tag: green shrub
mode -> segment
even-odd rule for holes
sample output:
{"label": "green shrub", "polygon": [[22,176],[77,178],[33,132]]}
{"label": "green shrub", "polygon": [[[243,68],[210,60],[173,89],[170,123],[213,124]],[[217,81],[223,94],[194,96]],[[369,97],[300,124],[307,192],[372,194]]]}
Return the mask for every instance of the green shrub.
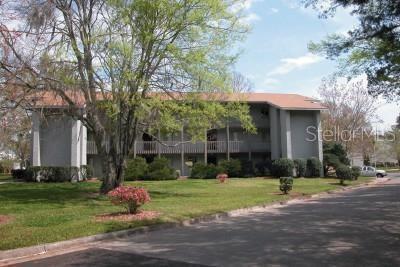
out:
{"label": "green shrub", "polygon": [[71,167],[49,166],[36,166],[34,167],[30,167],[25,171],[23,179],[29,182],[63,182],[78,181],[80,176],[81,172],[80,168],[76,167]]}
{"label": "green shrub", "polygon": [[155,160],[148,165],[148,172],[146,176],[146,179],[151,180],[173,180],[178,178],[174,169],[170,167],[169,160],[165,158],[156,158]]}
{"label": "green shrub", "polygon": [[11,174],[14,180],[15,179],[25,179],[27,173],[26,170],[22,169],[14,169],[16,170],[11,170]]}
{"label": "green shrub", "polygon": [[352,172],[352,180],[357,180],[358,178],[361,174],[361,168],[357,166],[354,166],[351,168]]}
{"label": "green shrub", "polygon": [[236,159],[232,159],[228,160],[223,160],[218,164],[220,168],[224,173],[228,174],[229,177],[240,177],[241,175],[242,168],[240,160]]}
{"label": "green shrub", "polygon": [[86,179],[92,176],[93,172],[91,166],[87,165],[83,165],[79,169],[78,167],[60,166],[38,166],[30,167],[24,170],[23,169],[17,170],[12,170],[12,175],[14,179],[22,179],[28,182],[64,182],[77,181],[81,179]]}
{"label": "green shrub", "polygon": [[353,176],[353,173],[351,168],[350,167],[343,164],[336,168],[336,175],[339,180],[340,178],[340,184],[344,184],[344,181],[347,180],[352,180]]}
{"label": "green shrub", "polygon": [[223,170],[220,166],[216,166],[213,164],[209,164],[207,165],[203,163],[199,162],[198,162],[193,165],[191,172],[191,176],[189,177],[196,179],[215,179],[218,174],[223,172]]}
{"label": "green shrub", "polygon": [[321,163],[318,158],[312,157],[308,159],[307,158],[306,171],[306,176],[309,177],[320,177],[321,175],[320,171],[321,167]]}
{"label": "green shrub", "polygon": [[255,165],[255,174],[258,176],[267,176],[271,175],[272,163],[272,161],[270,160],[264,160],[266,161],[257,162]]}
{"label": "green shrub", "polygon": [[285,177],[292,176],[293,174],[294,163],[293,162],[291,159],[284,158],[280,158],[273,161],[272,166],[271,174],[275,177]]}
{"label": "green shrub", "polygon": [[218,174],[224,172],[222,168],[213,164],[209,164],[207,165],[206,174],[206,178],[209,179],[215,179]]}
{"label": "green shrub", "polygon": [[141,157],[135,157],[137,158],[127,160],[127,165],[126,167],[124,179],[127,181],[132,181],[140,179],[144,179],[147,173],[148,169],[148,165],[145,159]]}
{"label": "green shrub", "polygon": [[294,165],[296,176],[297,177],[304,177],[306,174],[306,160],[301,158],[294,160]]}
{"label": "green shrub", "polygon": [[293,178],[291,177],[281,177],[280,180],[280,184],[279,189],[285,194],[292,190],[293,184]]}
{"label": "green shrub", "polygon": [[346,151],[342,145],[337,143],[324,143],[323,146],[323,156],[324,154],[323,163],[324,175],[327,176],[329,171],[337,168],[341,164],[345,165],[349,165],[350,161],[347,156],[347,152]]}
{"label": "green shrub", "polygon": [[242,176],[245,177],[250,177],[254,176],[255,172],[254,165],[252,161],[251,160],[247,160],[242,162],[241,161],[242,171]]}
{"label": "green shrub", "polygon": [[194,163],[191,170],[191,174],[190,177],[196,179],[202,179],[206,178],[206,171],[207,165],[203,164],[205,163],[198,162],[196,163]]}

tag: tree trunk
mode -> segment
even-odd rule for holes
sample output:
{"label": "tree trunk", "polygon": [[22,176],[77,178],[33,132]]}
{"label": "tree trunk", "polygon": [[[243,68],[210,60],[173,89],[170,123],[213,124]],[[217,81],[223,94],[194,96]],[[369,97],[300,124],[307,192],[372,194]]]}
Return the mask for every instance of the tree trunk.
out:
{"label": "tree trunk", "polygon": [[113,156],[108,154],[102,156],[103,160],[102,159],[103,175],[103,179],[100,191],[102,194],[106,194],[110,191],[119,186],[120,186],[123,181],[124,172],[124,168],[123,164],[122,164],[117,161],[115,161]]}

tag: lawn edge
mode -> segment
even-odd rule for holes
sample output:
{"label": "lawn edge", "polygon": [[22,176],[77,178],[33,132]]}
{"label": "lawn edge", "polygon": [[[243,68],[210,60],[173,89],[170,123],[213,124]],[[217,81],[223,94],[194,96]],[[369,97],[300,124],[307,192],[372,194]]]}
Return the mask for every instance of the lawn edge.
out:
{"label": "lawn edge", "polygon": [[189,219],[177,222],[169,222],[140,227],[93,235],[84,237],[32,246],[0,251],[0,266],[6,265],[10,264],[9,260],[14,260],[37,255],[45,254],[51,252],[68,249],[110,239],[127,237],[136,234],[141,234],[160,230],[192,225],[204,222],[212,221],[253,212],[268,208],[275,208],[290,204],[331,195],[337,193],[366,187],[387,182],[391,178],[380,178],[380,180],[376,179],[368,182],[344,187],[299,197],[295,197],[282,201],[277,201],[250,207],[237,209],[225,212],[220,212],[213,214],[200,216],[196,218]]}

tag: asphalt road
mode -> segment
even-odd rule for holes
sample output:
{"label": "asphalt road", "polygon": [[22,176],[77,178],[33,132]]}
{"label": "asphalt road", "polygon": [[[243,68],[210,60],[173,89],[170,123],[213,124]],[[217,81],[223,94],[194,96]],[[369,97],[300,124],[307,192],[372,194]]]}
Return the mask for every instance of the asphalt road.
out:
{"label": "asphalt road", "polygon": [[16,266],[191,266],[336,266],[400,266],[400,174],[392,174],[393,179],[385,184],[344,192],[336,195],[254,213],[196,225],[159,231],[101,243],[90,249],[24,263]]}

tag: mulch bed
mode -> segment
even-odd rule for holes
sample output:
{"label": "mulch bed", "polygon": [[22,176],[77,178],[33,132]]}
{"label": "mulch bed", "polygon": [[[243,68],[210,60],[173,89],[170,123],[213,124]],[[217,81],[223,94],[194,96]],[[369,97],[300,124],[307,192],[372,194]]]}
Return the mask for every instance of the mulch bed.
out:
{"label": "mulch bed", "polygon": [[5,224],[6,224],[13,221],[14,219],[14,217],[6,215],[0,215],[0,225]]}
{"label": "mulch bed", "polygon": [[140,211],[136,214],[131,214],[119,212],[120,213],[113,213],[97,215],[96,217],[96,221],[124,221],[122,222],[134,221],[151,220],[156,218],[159,217],[160,213],[159,212],[151,211]]}

